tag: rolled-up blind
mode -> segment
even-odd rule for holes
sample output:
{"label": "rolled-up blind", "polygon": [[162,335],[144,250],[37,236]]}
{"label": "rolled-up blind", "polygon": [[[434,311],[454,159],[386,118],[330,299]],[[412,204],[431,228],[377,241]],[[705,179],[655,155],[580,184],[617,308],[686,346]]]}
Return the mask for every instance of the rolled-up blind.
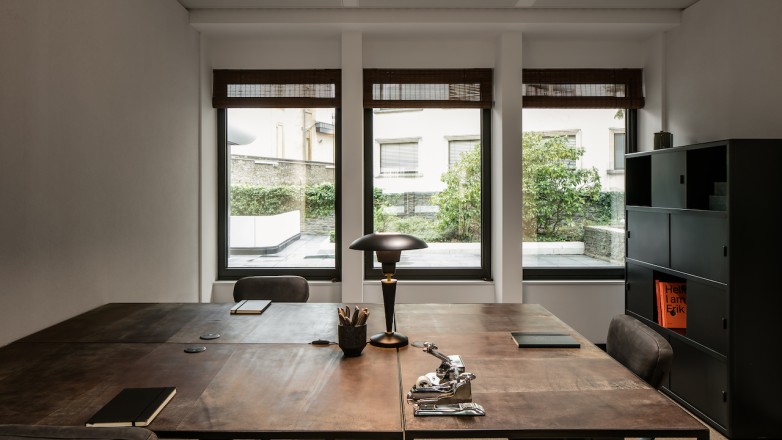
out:
{"label": "rolled-up blind", "polygon": [[341,78],[341,71],[337,69],[327,69],[323,70],[213,70],[213,108],[335,108],[340,106],[341,100],[340,84]]}
{"label": "rolled-up blind", "polygon": [[492,69],[364,69],[364,108],[492,108]]}
{"label": "rolled-up blind", "polygon": [[644,107],[643,84],[643,69],[523,69],[522,78],[523,108],[593,108],[636,109]]}

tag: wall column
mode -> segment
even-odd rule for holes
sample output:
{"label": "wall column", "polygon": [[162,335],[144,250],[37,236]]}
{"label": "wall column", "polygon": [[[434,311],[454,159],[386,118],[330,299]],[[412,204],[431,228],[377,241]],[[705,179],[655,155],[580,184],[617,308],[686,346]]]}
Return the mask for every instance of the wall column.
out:
{"label": "wall column", "polygon": [[363,284],[364,272],[363,259],[364,253],[349,249],[350,242],[363,235],[363,79],[362,34],[358,32],[343,32],[341,42],[342,96],[342,139],[341,150],[342,204],[341,208],[342,218],[341,256],[342,266],[342,302],[351,304],[363,302]]}
{"label": "wall column", "polygon": [[522,138],[521,99],[522,49],[522,33],[506,32],[500,35],[497,41],[497,61],[494,71],[494,100],[492,140],[492,270],[495,283],[495,294],[496,302],[522,302],[522,199],[521,152]]}

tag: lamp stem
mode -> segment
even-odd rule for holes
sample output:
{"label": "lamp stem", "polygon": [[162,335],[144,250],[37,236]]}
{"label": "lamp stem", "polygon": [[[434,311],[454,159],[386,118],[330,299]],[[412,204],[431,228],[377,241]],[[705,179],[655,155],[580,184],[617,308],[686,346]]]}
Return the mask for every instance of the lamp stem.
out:
{"label": "lamp stem", "polygon": [[393,323],[395,302],[395,295],[397,280],[390,277],[381,281],[383,297],[386,327],[386,333],[390,335],[393,331],[392,327]]}
{"label": "lamp stem", "polygon": [[398,348],[408,345],[408,337],[399,333],[393,331],[394,310],[395,300],[395,295],[397,280],[393,278],[389,280],[381,280],[386,324],[386,328],[385,332],[374,335],[370,338],[370,344],[377,347],[388,348]]}

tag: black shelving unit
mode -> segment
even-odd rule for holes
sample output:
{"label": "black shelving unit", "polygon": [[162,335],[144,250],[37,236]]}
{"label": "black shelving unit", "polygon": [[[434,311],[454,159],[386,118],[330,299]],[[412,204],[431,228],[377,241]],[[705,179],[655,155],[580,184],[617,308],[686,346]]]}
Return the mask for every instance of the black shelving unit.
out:
{"label": "black shelving unit", "polygon": [[[721,141],[626,155],[626,313],[640,319],[666,337],[674,349],[673,368],[662,390],[727,437],[733,439],[782,438],[782,217],[776,214],[782,206],[782,139],[730,139]],[[677,281],[687,283],[687,329],[667,329],[658,325],[654,286],[654,280]]]}

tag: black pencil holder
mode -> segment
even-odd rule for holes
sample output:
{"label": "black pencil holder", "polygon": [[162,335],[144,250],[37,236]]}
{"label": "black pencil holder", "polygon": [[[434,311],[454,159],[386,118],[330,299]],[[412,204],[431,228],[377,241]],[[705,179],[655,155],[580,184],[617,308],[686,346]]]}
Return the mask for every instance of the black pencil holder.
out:
{"label": "black pencil holder", "polygon": [[345,356],[349,357],[360,356],[367,342],[367,332],[366,325],[354,326],[338,325],[338,344]]}

